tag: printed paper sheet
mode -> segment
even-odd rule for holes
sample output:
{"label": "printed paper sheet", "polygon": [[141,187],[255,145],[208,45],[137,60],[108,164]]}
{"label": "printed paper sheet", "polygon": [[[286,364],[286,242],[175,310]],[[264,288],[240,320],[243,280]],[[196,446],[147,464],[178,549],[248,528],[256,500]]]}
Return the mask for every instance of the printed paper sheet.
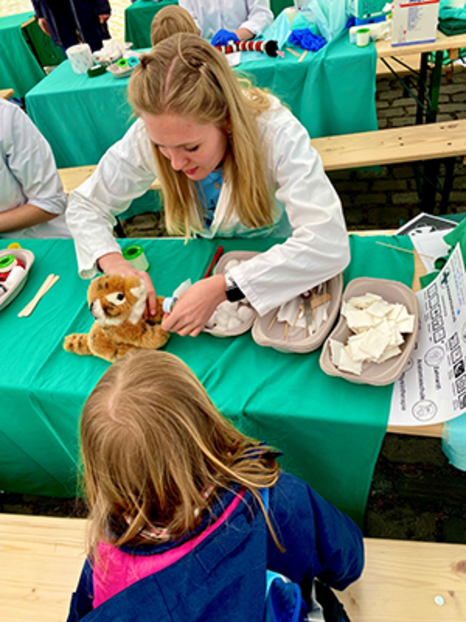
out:
{"label": "printed paper sheet", "polygon": [[461,252],[458,245],[437,278],[425,289],[417,293],[420,314],[418,339],[409,362],[405,371],[395,384],[392,397],[390,417],[389,421],[390,425],[428,425],[446,421],[466,412],[466,274]]}

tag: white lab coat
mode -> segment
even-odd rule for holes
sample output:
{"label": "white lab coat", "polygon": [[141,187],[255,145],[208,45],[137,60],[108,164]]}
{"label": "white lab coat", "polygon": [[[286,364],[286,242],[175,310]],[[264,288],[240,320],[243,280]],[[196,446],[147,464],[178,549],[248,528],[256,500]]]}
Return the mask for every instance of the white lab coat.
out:
{"label": "white lab coat", "polygon": [[[291,233],[286,242],[274,246],[266,252],[232,269],[231,274],[254,308],[262,315],[303,292],[341,272],[349,262],[349,243],[340,201],[333,187],[324,172],[320,156],[311,146],[308,133],[294,116],[275,98],[271,97],[271,108],[260,115],[257,120],[261,141],[265,151],[271,188],[277,188],[275,194],[278,210],[277,223],[285,210]],[[150,144],[143,122],[139,118],[122,139],[107,151],[94,174],[82,185],[71,193],[66,220],[75,240],[81,276],[89,278],[97,274],[96,260],[108,252],[121,252],[118,244],[111,234],[115,219],[112,215],[121,213],[127,209],[131,201],[146,191],[156,175],[155,163]],[[201,233],[205,237],[241,237],[260,234],[265,231],[251,230],[242,225],[235,214],[227,221],[226,217],[231,188],[224,182],[210,229]]]}
{"label": "white lab coat", "polygon": [[270,26],[274,19],[269,0],[179,0],[179,5],[184,8],[191,14],[199,29],[201,36],[207,39],[212,39],[215,33],[220,29],[234,31],[244,27],[255,35],[261,33]]}
{"label": "white lab coat", "polygon": [[67,203],[67,198],[57,171],[50,146],[27,115],[15,104],[0,99],[0,212],[11,210],[27,203],[31,204],[47,212],[61,215],[54,219],[29,228],[7,233],[0,233],[0,238],[31,238],[54,237],[70,237],[70,233],[66,225],[64,214]]}

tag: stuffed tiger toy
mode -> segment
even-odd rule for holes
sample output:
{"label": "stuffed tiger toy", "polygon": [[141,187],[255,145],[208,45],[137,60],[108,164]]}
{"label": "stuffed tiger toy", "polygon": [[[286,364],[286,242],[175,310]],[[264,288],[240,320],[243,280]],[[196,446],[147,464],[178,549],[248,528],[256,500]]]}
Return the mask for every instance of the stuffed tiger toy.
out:
{"label": "stuffed tiger toy", "polygon": [[163,347],[168,340],[169,334],[161,328],[160,323],[163,316],[162,306],[164,297],[157,297],[157,315],[146,320],[142,318],[145,308],[147,291],[143,280],[135,275],[123,277],[115,274],[105,274],[92,281],[88,289],[88,302],[91,313],[96,320],[88,334],[72,334],[65,337],[64,346],[65,350],[81,355],[92,355],[100,357],[108,361],[113,362],[134,348],[149,349],[157,349]]}

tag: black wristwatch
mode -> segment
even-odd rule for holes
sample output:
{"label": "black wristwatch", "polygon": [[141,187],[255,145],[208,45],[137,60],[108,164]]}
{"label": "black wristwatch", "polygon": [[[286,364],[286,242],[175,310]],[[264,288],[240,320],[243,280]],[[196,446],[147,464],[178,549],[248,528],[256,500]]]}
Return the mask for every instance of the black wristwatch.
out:
{"label": "black wristwatch", "polygon": [[236,302],[241,300],[245,298],[245,295],[234,280],[229,273],[225,273],[226,289],[225,291],[227,300],[230,302]]}

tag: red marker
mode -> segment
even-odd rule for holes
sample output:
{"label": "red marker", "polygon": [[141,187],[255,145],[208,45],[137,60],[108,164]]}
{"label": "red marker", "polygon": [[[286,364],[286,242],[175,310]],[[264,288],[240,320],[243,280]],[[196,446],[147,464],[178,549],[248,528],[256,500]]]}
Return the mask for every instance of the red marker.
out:
{"label": "red marker", "polygon": [[224,250],[222,246],[219,246],[204,276],[203,277],[204,279],[208,277],[212,269],[219,259],[223,253]]}

